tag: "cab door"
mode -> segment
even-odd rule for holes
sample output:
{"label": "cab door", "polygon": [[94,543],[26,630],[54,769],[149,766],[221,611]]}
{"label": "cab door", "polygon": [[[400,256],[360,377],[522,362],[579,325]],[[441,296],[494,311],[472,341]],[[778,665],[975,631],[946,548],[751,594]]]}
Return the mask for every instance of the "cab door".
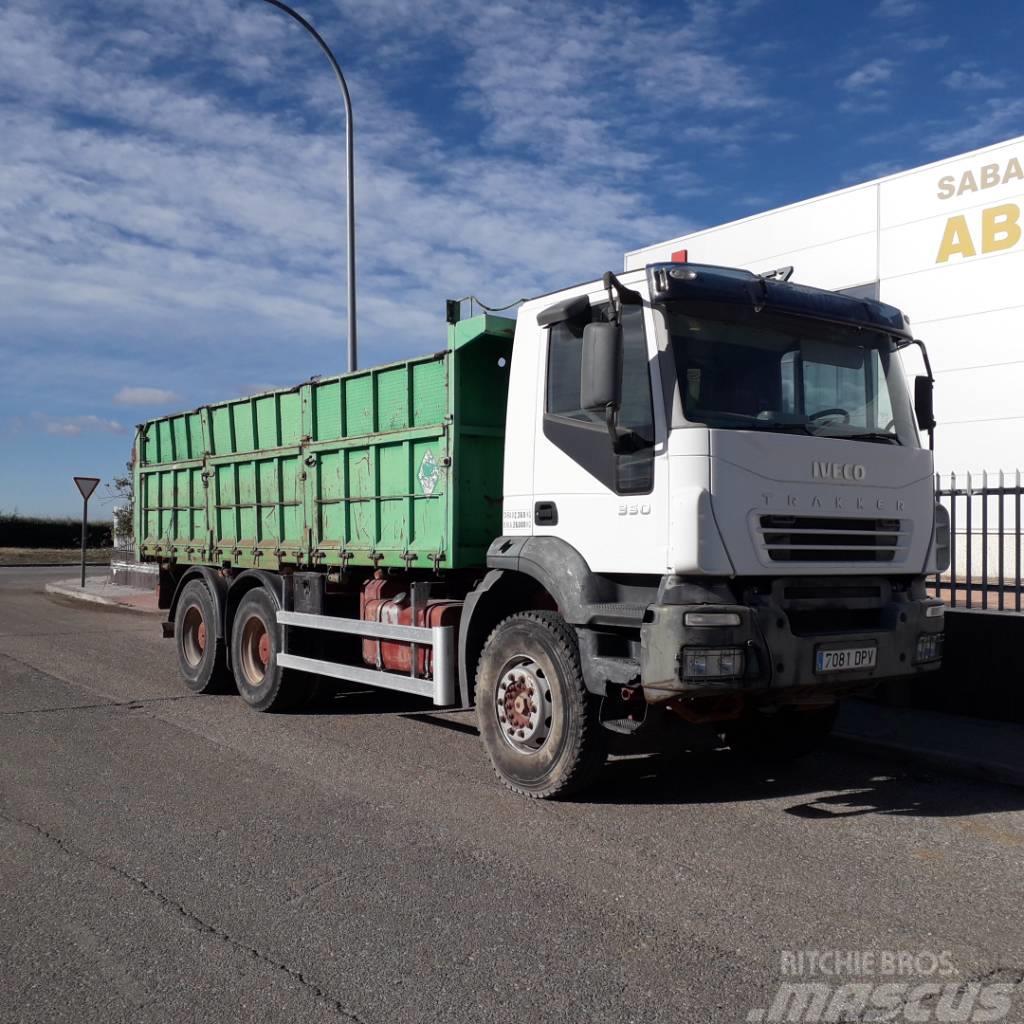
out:
{"label": "cab door", "polygon": [[[635,573],[663,573],[666,565],[666,502],[655,497],[666,491],[664,416],[655,416],[656,349],[649,343],[644,306],[626,305],[621,312],[623,335],[622,396],[618,422],[642,441],[634,452],[618,454],[614,451],[604,415],[580,408],[580,378],[584,322],[567,321],[548,326],[538,367],[538,401],[534,469],[534,535],[559,537],[579,551],[594,572]],[[592,300],[591,321],[611,318],[610,304]]]}

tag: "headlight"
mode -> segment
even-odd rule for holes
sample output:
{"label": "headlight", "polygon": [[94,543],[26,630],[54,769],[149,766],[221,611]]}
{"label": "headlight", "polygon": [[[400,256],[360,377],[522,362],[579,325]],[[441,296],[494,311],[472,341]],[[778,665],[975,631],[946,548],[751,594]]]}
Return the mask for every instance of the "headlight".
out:
{"label": "headlight", "polygon": [[937,571],[943,573],[949,568],[951,559],[950,518],[948,510],[941,504],[937,503],[935,507],[934,528],[934,548]]}

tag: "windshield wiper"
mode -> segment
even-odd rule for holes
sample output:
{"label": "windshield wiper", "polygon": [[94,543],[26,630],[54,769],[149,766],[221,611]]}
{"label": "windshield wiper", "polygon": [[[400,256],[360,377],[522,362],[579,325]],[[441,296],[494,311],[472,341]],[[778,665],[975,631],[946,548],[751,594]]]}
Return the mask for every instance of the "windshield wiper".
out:
{"label": "windshield wiper", "polygon": [[875,443],[892,443],[901,444],[898,436],[892,433],[880,432],[833,433],[829,432],[817,431],[815,436],[843,439],[868,441]]}

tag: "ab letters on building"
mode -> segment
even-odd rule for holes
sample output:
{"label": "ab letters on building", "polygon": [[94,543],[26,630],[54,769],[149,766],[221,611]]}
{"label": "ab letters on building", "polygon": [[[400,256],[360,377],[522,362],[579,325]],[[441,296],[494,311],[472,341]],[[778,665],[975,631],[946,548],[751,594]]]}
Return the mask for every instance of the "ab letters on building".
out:
{"label": "ab letters on building", "polygon": [[[1012,248],[1021,241],[1020,208],[1017,203],[1005,202],[976,211],[951,216],[946,220],[935,263],[945,263],[955,256],[966,258]],[[974,169],[968,169],[960,175],[945,175],[937,181],[937,199],[944,200],[998,188],[1016,181],[1024,181],[1024,170],[1018,157],[1012,157],[1004,162],[986,164]]]}

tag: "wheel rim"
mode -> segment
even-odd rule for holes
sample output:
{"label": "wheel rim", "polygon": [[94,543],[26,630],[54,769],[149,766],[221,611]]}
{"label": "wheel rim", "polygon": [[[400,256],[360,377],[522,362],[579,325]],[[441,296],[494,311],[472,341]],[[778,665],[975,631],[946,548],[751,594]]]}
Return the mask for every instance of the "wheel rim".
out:
{"label": "wheel rim", "polygon": [[240,657],[243,679],[246,684],[253,687],[259,687],[264,680],[271,655],[270,637],[262,618],[252,614],[243,625],[240,646]]}
{"label": "wheel rim", "polygon": [[521,657],[508,662],[502,672],[496,692],[494,711],[503,740],[514,749],[522,753],[532,754],[543,748],[550,734],[552,718],[551,687],[543,669],[532,658]]}
{"label": "wheel rim", "polygon": [[181,643],[183,653],[186,661],[191,668],[196,668],[203,661],[206,645],[206,627],[201,608],[197,605],[192,605],[186,610],[183,620]]}

